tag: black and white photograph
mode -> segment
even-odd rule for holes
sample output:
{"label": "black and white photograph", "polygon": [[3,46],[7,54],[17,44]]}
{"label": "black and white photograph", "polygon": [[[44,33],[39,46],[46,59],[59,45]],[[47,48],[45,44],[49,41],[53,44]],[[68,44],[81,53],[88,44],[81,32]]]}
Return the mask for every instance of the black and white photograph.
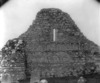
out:
{"label": "black and white photograph", "polygon": [[100,1],[98,0],[0,0],[0,83],[100,83]]}

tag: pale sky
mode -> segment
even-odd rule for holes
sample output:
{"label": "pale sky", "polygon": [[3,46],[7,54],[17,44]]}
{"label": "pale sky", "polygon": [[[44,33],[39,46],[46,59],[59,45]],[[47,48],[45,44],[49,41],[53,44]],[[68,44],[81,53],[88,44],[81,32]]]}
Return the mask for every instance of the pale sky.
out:
{"label": "pale sky", "polygon": [[77,25],[81,31],[88,39],[93,41],[97,44],[100,45],[100,4],[97,3],[93,0],[10,0],[8,3],[3,6],[0,10],[0,50],[3,47],[6,42],[10,39],[16,38],[17,37],[26,31],[32,23],[32,22],[35,18],[38,11],[43,8],[58,8],[65,12],[66,12],[70,15]]}

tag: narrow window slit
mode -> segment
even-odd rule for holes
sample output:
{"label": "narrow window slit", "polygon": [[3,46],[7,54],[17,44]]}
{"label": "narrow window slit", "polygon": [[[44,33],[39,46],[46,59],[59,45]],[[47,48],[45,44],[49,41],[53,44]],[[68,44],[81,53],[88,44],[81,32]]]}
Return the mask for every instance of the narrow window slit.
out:
{"label": "narrow window slit", "polygon": [[56,41],[57,37],[56,39],[57,35],[57,30],[55,29],[53,29],[53,41]]}

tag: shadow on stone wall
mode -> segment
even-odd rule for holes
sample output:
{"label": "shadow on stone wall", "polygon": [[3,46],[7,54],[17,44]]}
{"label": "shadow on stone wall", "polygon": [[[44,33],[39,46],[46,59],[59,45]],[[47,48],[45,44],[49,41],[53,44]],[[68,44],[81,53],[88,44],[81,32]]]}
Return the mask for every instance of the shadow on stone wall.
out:
{"label": "shadow on stone wall", "polygon": [[[64,77],[60,78],[58,77],[55,77],[51,78],[46,78],[48,81],[48,83],[77,83],[78,79],[78,76],[77,78],[75,77]],[[86,79],[86,83],[100,83],[100,75],[88,75],[83,77],[87,78]],[[30,79],[25,79],[27,80],[20,80],[19,83],[30,83]]]}

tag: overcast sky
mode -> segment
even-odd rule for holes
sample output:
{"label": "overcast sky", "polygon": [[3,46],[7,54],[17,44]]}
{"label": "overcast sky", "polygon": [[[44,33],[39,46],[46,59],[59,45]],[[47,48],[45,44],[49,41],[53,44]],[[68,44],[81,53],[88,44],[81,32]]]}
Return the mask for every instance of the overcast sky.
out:
{"label": "overcast sky", "polygon": [[100,45],[100,4],[97,3],[93,0],[10,0],[9,2],[2,7],[1,6],[0,13],[0,50],[3,46],[7,41],[7,40],[18,37],[21,34],[27,30],[32,23],[33,19],[34,20],[37,13],[40,9],[45,8],[57,8],[61,9],[66,12],[69,13],[72,18],[76,23],[85,36],[90,40],[94,41],[96,44]]}

